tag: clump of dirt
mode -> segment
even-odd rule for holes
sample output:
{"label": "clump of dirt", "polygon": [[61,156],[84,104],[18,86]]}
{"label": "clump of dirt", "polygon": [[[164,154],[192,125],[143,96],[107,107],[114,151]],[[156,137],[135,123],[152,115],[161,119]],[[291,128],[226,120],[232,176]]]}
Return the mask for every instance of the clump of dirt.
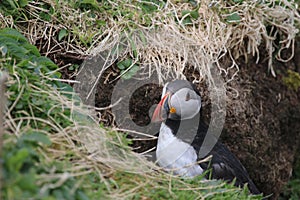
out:
{"label": "clump of dirt", "polygon": [[157,91],[162,91],[162,86],[160,86],[156,84],[147,84],[142,87],[138,89],[135,91],[130,99],[130,103],[129,112],[133,120],[137,125],[142,126],[148,125],[151,121],[151,116],[149,116],[149,111],[152,106],[159,103],[161,94]]}
{"label": "clump of dirt", "polygon": [[104,109],[99,111],[98,114],[100,122],[104,124],[106,126],[112,126],[114,121],[114,117],[111,111],[112,110],[108,108],[111,104],[111,101],[113,89],[116,83],[115,79],[120,75],[120,71],[114,64],[113,66],[108,69],[110,70],[105,70],[99,81],[97,85],[95,97],[95,106],[98,108],[106,108],[106,107],[109,109]]}

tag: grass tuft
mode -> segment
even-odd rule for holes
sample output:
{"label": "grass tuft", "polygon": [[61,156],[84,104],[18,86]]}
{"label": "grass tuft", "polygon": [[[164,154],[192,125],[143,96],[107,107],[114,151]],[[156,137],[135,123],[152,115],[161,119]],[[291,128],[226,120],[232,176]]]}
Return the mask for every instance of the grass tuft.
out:
{"label": "grass tuft", "polygon": [[[212,81],[209,69],[211,65],[220,70],[230,81],[234,76],[228,70],[239,71],[239,67],[234,60],[242,56],[247,60],[249,55],[256,55],[258,60],[260,59],[259,46],[265,44],[269,60],[268,68],[272,74],[276,75],[272,63],[273,58],[286,62],[292,58],[293,54],[289,58],[283,59],[280,53],[285,49],[294,48],[294,38],[298,31],[299,15],[297,11],[298,5],[293,1],[220,1],[188,1],[184,2],[162,1],[121,1],[117,0],[105,2],[89,1],[79,1],[71,2],[60,0],[56,1],[24,1],[19,2],[11,1],[4,1],[0,8],[3,13],[0,17],[4,27],[10,26],[16,28],[29,38],[30,43],[35,45],[44,44],[39,47],[46,56],[59,52],[67,54],[75,54],[82,58],[93,55],[101,47],[112,50],[113,46],[109,46],[112,40],[119,44],[125,38],[130,41],[131,33],[136,30],[141,31],[146,42],[134,41],[124,53],[135,51],[141,67],[149,63],[153,66],[149,72],[158,71],[161,83],[169,77],[184,77],[183,69],[190,65],[194,66],[202,76]],[[232,66],[226,70],[218,61],[225,55],[231,56]]]}

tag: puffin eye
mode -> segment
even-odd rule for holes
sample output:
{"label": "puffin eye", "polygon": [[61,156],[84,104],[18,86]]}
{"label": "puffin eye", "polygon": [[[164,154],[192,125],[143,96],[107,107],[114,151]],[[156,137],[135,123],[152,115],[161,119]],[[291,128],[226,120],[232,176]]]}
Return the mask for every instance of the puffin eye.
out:
{"label": "puffin eye", "polygon": [[189,91],[186,95],[185,101],[189,101],[191,98]]}

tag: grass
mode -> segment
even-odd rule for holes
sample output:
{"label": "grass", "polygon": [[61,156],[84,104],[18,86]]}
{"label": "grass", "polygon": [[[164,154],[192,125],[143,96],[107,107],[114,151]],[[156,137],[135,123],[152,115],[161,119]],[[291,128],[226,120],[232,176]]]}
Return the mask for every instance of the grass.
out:
{"label": "grass", "polygon": [[[14,27],[26,35],[32,44],[38,45],[41,39],[43,44],[42,48],[46,56],[59,51],[78,54],[82,57],[99,53],[99,49],[106,50],[112,48],[112,44],[120,43],[125,38],[131,37],[132,32],[139,31],[139,37],[135,38],[123,55],[128,53],[137,58],[142,66],[148,63],[152,63],[150,73],[154,71],[167,71],[167,73],[159,74],[159,79],[161,83],[169,76],[184,77],[182,71],[189,64],[194,66],[202,76],[212,80],[209,70],[206,66],[212,64],[225,74],[229,81],[232,77],[227,69],[220,65],[219,61],[225,54],[229,54],[232,59],[230,70],[238,71],[239,67],[234,60],[242,56],[247,60],[248,55],[256,55],[259,61],[259,55],[258,46],[264,43],[269,57],[269,70],[275,76],[275,71],[272,64],[272,59],[276,58],[281,61],[289,60],[293,55],[284,60],[280,54],[284,49],[293,48],[295,35],[298,31],[296,25],[299,21],[299,15],[296,9],[298,5],[292,1],[282,1],[274,0],[263,3],[250,1],[230,1],[213,3],[207,0],[199,2],[195,1],[178,2],[166,1],[121,1],[117,0],[104,2],[90,1],[42,1],[38,2],[30,1],[4,1],[1,7],[2,13],[1,20],[4,27]],[[142,37],[145,41],[141,43]],[[165,59],[160,59],[162,55]],[[132,54],[133,50],[137,53]]]}
{"label": "grass", "polygon": [[[0,6],[0,28],[12,27],[24,35],[10,29],[2,30],[0,40],[0,57],[1,69],[9,72],[8,89],[8,105],[5,124],[6,132],[3,145],[4,173],[3,199],[35,198],[44,199],[97,199],[101,198],[122,199],[185,199],[189,197],[195,199],[233,199],[261,199],[261,197],[249,196],[246,189],[239,189],[219,181],[185,180],[164,173],[140,155],[132,152],[128,146],[128,141],[123,134],[101,127],[79,100],[75,101],[70,98],[73,94],[72,88],[66,84],[62,83],[60,70],[71,67],[73,63],[58,67],[51,61],[43,56],[54,58],[56,54],[74,55],[79,59],[100,54],[104,51],[112,51],[120,44],[125,42],[127,48],[116,52],[116,57],[120,58],[119,67],[124,67],[124,73],[129,72],[131,67],[138,66],[139,72],[147,72],[149,76],[157,71],[160,84],[169,78],[184,77],[183,70],[192,65],[200,74],[200,79],[205,79],[212,85],[214,81],[211,72],[212,67],[218,70],[228,82],[235,78],[241,66],[237,66],[236,59],[242,57],[247,60],[249,55],[255,55],[260,60],[259,45],[265,44],[269,59],[268,69],[275,76],[276,74],[272,64],[273,59],[284,61],[289,60],[293,55],[284,60],[281,55],[284,49],[294,48],[294,39],[298,31],[299,15],[297,11],[297,4],[292,1],[284,1],[272,0],[264,3],[251,1],[194,1],[123,1],[119,0],[107,1],[33,1],[3,0]],[[232,65],[228,68],[221,65],[219,60],[227,55],[231,60]],[[131,65],[120,65],[129,60]]]}

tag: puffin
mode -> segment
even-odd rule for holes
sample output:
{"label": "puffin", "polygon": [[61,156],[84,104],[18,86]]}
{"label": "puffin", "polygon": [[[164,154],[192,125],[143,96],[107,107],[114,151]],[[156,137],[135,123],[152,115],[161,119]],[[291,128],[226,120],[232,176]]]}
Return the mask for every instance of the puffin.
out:
{"label": "puffin", "polygon": [[[160,101],[154,111],[151,122],[161,122],[156,150],[156,163],[165,170],[179,176],[191,178],[198,176],[204,173],[204,178],[211,179],[222,179],[228,182],[234,182],[234,186],[243,187],[247,184],[249,191],[253,194],[261,194],[254,183],[250,178],[245,168],[236,156],[212,134],[208,132],[208,125],[200,119],[201,101],[200,94],[195,85],[186,80],[179,80],[177,79],[164,85]],[[201,153],[202,149],[206,149],[208,153]],[[207,143],[205,140],[212,141]]]}

